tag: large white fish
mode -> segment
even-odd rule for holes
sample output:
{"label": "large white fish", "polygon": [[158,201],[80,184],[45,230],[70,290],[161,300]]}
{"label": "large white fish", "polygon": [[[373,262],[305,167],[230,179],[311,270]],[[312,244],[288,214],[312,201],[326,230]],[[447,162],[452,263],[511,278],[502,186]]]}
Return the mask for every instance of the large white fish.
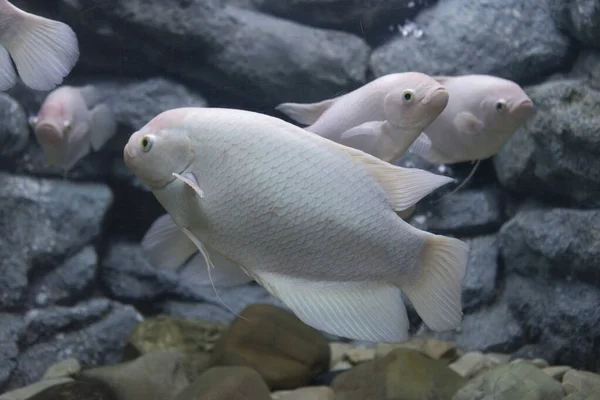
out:
{"label": "large white fish", "polygon": [[441,76],[435,77],[448,91],[450,95],[446,109],[423,131],[431,142],[431,146],[418,148],[413,151],[432,163],[453,163],[482,160],[490,157],[497,153],[510,137],[533,113],[533,102],[519,85],[512,81],[489,75],[464,75],[451,77]]}
{"label": "large white fish", "polygon": [[43,149],[49,164],[62,168],[65,172],[69,170],[82,158],[92,150],[97,151],[116,133],[117,125],[114,115],[106,104],[101,102],[102,98],[99,92],[91,84],[82,87],[62,86],[49,93],[43,103],[37,116],[30,120],[37,140]]}
{"label": "large white fish", "polygon": [[[6,0],[0,0],[0,91],[5,91],[11,88],[17,81],[17,72],[24,84],[33,89],[44,91],[51,90],[62,82],[64,77],[68,75],[77,62],[79,55],[78,40],[72,29],[64,23],[28,13],[14,6]],[[16,67],[15,71],[12,60]]]}
{"label": "large white fish", "polygon": [[147,185],[178,226],[210,262],[210,254],[216,253],[238,265],[271,293],[282,301],[304,322],[318,329],[348,338],[381,342],[399,342],[407,339],[409,324],[400,289],[404,291],[427,326],[435,331],[456,328],[461,320],[461,283],[465,273],[469,249],[467,244],[457,239],[433,234],[415,228],[401,219],[394,211],[406,209],[452,179],[422,170],[397,167],[356,149],[341,145],[274,117],[243,110],[208,108],[180,108],[161,113],[132,135],[124,149],[124,160],[129,169]]}
{"label": "large white fish", "polygon": [[301,124],[308,124],[304,129],[339,143],[359,149],[385,161],[393,162],[400,158],[408,149],[422,152],[428,149],[429,139],[420,133],[445,109],[449,97],[448,93],[440,83],[428,75],[416,72],[404,72],[385,75],[376,79],[353,91],[338,97],[311,104],[289,103],[282,103],[275,108]]}

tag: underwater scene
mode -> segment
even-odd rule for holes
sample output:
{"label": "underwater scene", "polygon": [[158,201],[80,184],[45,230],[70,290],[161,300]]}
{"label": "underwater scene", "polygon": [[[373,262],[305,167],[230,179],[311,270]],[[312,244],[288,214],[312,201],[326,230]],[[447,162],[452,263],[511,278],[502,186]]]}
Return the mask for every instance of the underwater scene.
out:
{"label": "underwater scene", "polygon": [[600,0],[0,0],[0,400],[600,400]]}

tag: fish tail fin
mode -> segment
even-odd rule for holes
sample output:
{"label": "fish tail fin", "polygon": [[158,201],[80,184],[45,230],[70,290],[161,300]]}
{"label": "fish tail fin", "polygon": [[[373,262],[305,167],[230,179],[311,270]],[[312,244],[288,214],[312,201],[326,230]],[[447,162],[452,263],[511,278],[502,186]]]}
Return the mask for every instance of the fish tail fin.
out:
{"label": "fish tail fin", "polygon": [[67,24],[35,15],[16,9],[14,28],[9,35],[5,34],[0,40],[2,45],[7,49],[15,64],[19,75],[24,83],[29,87],[36,90],[45,91],[50,90],[62,82],[64,77],[68,75],[76,63],[79,57],[78,41],[75,33]]}
{"label": "fish tail fin", "polygon": [[462,320],[462,306],[461,302],[462,282],[466,272],[470,248],[468,244],[458,239],[425,232],[425,245],[422,251],[419,264],[412,279],[402,283],[401,288],[407,296],[426,325],[432,330],[443,331],[456,328]]}
{"label": "fish tail fin", "polygon": [[8,52],[4,47],[0,46],[0,91],[5,91],[13,87],[17,80],[17,76],[12,63],[10,56]]}

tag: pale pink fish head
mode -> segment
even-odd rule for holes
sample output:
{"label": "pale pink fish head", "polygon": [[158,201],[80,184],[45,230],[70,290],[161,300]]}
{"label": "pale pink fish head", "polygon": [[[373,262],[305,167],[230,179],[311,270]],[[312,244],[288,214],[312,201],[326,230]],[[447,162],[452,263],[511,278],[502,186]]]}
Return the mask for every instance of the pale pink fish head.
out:
{"label": "pale pink fish head", "polygon": [[74,111],[70,106],[71,103],[67,97],[70,93],[59,88],[47,96],[37,116],[33,121],[33,129],[37,140],[44,150],[50,163],[59,165],[66,143],[65,139],[69,134],[73,126]]}
{"label": "pale pink fish head", "polygon": [[188,134],[190,127],[185,118],[189,113],[189,108],[180,108],[166,111],[156,116],[142,128],[131,135],[128,142],[124,148],[124,161],[127,167],[139,178],[152,189],[161,189],[175,179],[173,173],[182,174],[191,164],[194,158],[194,150]]}
{"label": "pale pink fish head", "polygon": [[421,131],[434,120],[443,111],[447,104],[449,99],[449,94],[443,85],[430,76],[422,73],[414,72],[408,72],[400,74],[394,86],[384,99],[384,113],[387,120],[393,125],[406,129]]}

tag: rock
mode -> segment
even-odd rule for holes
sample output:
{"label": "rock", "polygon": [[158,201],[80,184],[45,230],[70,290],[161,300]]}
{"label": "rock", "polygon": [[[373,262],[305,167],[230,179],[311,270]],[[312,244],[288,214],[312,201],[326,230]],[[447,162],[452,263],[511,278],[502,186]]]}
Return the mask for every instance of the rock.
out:
{"label": "rock", "polygon": [[540,358],[530,359],[525,359],[517,358],[510,361],[510,364],[514,364],[523,363],[529,364],[541,369],[548,367],[549,365],[547,361]]}
{"label": "rock", "polygon": [[254,367],[265,380],[271,390],[286,390],[308,385],[313,378],[328,370],[330,359],[330,350],[326,338],[317,330],[305,324],[292,313],[274,306],[259,304],[246,307],[231,325],[228,332],[218,341],[212,353],[211,364],[216,366],[235,365],[244,365]]}
{"label": "rock", "polygon": [[576,78],[583,78],[588,84],[592,88],[596,90],[600,90],[600,51],[588,50],[582,50],[576,59],[571,72],[571,75]]}
{"label": "rock", "polygon": [[558,0],[550,0],[547,3],[554,19],[557,23],[558,27],[566,31],[585,45],[593,47],[600,48],[600,8],[595,0],[572,0],[568,1]]}
{"label": "rock", "polygon": [[184,354],[179,350],[158,350],[143,355],[132,361],[124,363],[89,369],[82,372],[81,376],[85,378],[91,378],[102,382],[113,389],[118,398],[125,399],[133,399],[156,400],[171,399],[187,386],[189,382],[183,367]]}
{"label": "rock", "polygon": [[516,350],[525,343],[525,334],[518,321],[513,317],[505,300],[501,298],[498,302],[488,307],[483,308],[476,312],[471,314],[465,315],[458,329],[453,331],[438,332],[424,331],[440,340],[454,341],[458,347],[466,351],[473,351],[478,350],[484,352],[510,352]]}
{"label": "rock", "polygon": [[[74,357],[84,366],[111,364],[118,362],[128,337],[135,326],[143,318],[130,306],[125,306],[115,302],[109,302],[110,307],[102,313],[95,314],[97,319],[85,323],[86,318],[85,304],[72,308],[70,315],[67,308],[57,307],[43,312],[39,311],[34,320],[46,321],[40,327],[50,326],[61,331],[47,338],[41,332],[36,335],[39,339],[36,343],[22,350],[16,360],[16,365],[7,384],[7,389],[12,389],[32,383],[41,378],[47,368],[58,361]],[[55,323],[51,321],[51,313],[55,313],[57,319],[66,324],[61,328],[57,328],[64,323]],[[86,307],[100,307],[91,300]],[[31,337],[30,332],[32,328],[28,328],[27,335]],[[74,322],[68,325],[69,317]],[[83,317],[78,315],[83,311]]]}
{"label": "rock", "polygon": [[39,179],[22,176],[16,176],[0,173],[0,237],[4,238],[0,243],[0,309],[7,307],[15,307],[22,304],[28,283],[28,274],[34,274],[36,270],[48,271],[60,264],[65,258],[80,250],[98,236],[103,218],[112,202],[112,192],[106,185],[75,183],[62,180]]}
{"label": "rock", "polygon": [[352,348],[347,351],[345,355],[346,359],[352,364],[354,365],[362,363],[373,360],[375,357],[375,348]]}
{"label": "rock", "polygon": [[[168,300],[157,305],[156,308],[157,312],[179,317],[199,319],[216,323],[226,324],[230,323],[235,319],[236,315],[221,305],[203,302],[188,302],[173,300]],[[226,301],[225,303],[229,305]]]}
{"label": "rock", "polygon": [[476,351],[467,353],[462,356],[456,361],[452,363],[447,366],[459,375],[466,378],[470,378],[476,375],[481,371],[494,365],[489,363],[489,361],[483,353]]}
{"label": "rock", "polygon": [[39,393],[45,391],[49,388],[59,385],[67,383],[74,381],[69,378],[61,378],[59,379],[53,379],[43,380],[39,382],[11,391],[5,393],[0,396],[0,400],[29,400]]}
{"label": "rock", "polygon": [[565,399],[562,400],[595,400],[599,398],[600,398],[600,391],[596,391],[588,395],[583,394],[579,392],[576,392],[569,395],[563,398]]}
{"label": "rock", "polygon": [[562,379],[564,375],[567,371],[571,370],[572,368],[568,366],[550,366],[542,369],[542,371],[549,375],[550,376],[559,381],[562,381]]}
{"label": "rock", "polygon": [[127,359],[133,359],[141,355],[159,350],[174,349],[181,350],[185,356],[183,365],[189,380],[193,380],[208,368],[211,352],[219,338],[225,333],[228,327],[223,324],[191,319],[178,318],[171,316],[161,315],[144,321],[136,327],[131,336],[126,353]]}
{"label": "rock", "polygon": [[[575,282],[548,281],[540,278],[533,280],[515,275],[509,275],[506,281],[506,298],[512,313],[524,328],[528,338],[534,338],[536,342],[555,352],[556,356],[555,360],[548,358],[552,363],[568,365],[577,368],[592,370],[600,370],[600,360],[596,355],[600,353],[600,326],[598,322],[600,318],[600,310],[597,305],[600,304],[600,290],[592,285]],[[577,332],[577,340],[573,340],[573,332]]]}
{"label": "rock", "polygon": [[91,380],[87,380],[85,381],[77,381],[67,382],[54,386],[36,394],[35,396],[29,398],[28,400],[120,400],[110,387],[100,382]]}
{"label": "rock", "polygon": [[329,342],[330,352],[330,369],[340,362],[345,362],[346,353],[353,348],[352,344],[348,343],[340,342]]}
{"label": "rock", "polygon": [[541,358],[547,360],[552,364],[556,363],[557,357],[557,351],[549,346],[545,346],[541,344],[527,344],[522,347],[513,353],[510,357],[510,361],[517,359],[527,359],[532,360],[537,358]]}
{"label": "rock", "polygon": [[473,236],[494,233],[499,229],[503,219],[500,194],[497,190],[487,189],[481,190],[477,189],[459,190],[454,194],[441,197],[435,204],[431,206],[426,214],[427,222],[427,230],[434,233],[467,236]]}
{"label": "rock", "polygon": [[[71,9],[72,21],[83,31],[116,43],[126,41],[128,48],[138,47],[138,51],[151,67],[155,66],[191,83],[204,86],[204,93],[241,99],[256,106],[270,108],[284,101],[319,101],[343,90],[350,90],[364,83],[369,51],[368,45],[359,37],[343,32],[313,28],[245,9],[223,4],[218,0],[183,3],[177,6],[159,1],[114,1],[109,4],[86,0],[81,1],[63,0]],[[106,26],[127,26],[127,36],[117,30],[107,31]],[[95,6],[93,12],[83,13],[91,7]],[[290,93],[297,93],[299,97],[290,98]],[[303,91],[296,91],[296,87],[304,87]]]}
{"label": "rock", "polygon": [[424,400],[434,398],[442,400],[452,399],[453,394],[466,382],[463,378],[447,367],[445,362],[432,359],[415,350],[398,348],[394,350],[384,357],[373,361],[361,364],[341,374],[333,380],[332,387],[336,395],[336,400],[385,399]]}
{"label": "rock", "polygon": [[496,235],[487,235],[464,240],[470,247],[470,253],[468,265],[462,288],[462,304],[464,313],[470,313],[479,309],[483,306],[487,306],[493,303],[497,296],[496,289],[496,284],[498,265],[498,243]]}
{"label": "rock", "polygon": [[314,378],[312,382],[312,385],[317,386],[331,386],[332,383],[335,378],[342,373],[352,368],[352,366],[348,363],[349,367],[344,369],[341,369],[333,371],[329,371]]}
{"label": "rock", "polygon": [[13,157],[19,155],[28,143],[29,135],[29,128],[27,115],[21,106],[13,98],[6,94],[0,92],[0,156],[3,160],[0,163],[0,169],[4,163],[4,159]]}
{"label": "rock", "polygon": [[48,368],[42,377],[42,380],[51,379],[57,379],[61,378],[70,377],[76,374],[81,371],[82,367],[78,360],[74,358],[68,358],[52,365]]}
{"label": "rock", "polygon": [[397,348],[411,349],[416,350],[434,359],[439,359],[447,361],[453,361],[458,357],[456,345],[452,342],[442,341],[427,337],[412,337],[406,342],[395,344],[378,343],[376,347],[376,358],[380,358],[385,356]]}
{"label": "rock", "polygon": [[57,304],[68,305],[73,304],[87,295],[90,288],[94,285],[97,271],[98,257],[93,246],[88,245],[61,264],[56,268],[44,273],[46,271],[40,271],[30,279],[28,290],[28,304],[33,307]]}
{"label": "rock", "polygon": [[16,361],[19,351],[19,342],[25,331],[25,324],[21,316],[7,313],[0,313],[0,390],[1,390],[10,377],[11,373],[16,367],[17,362]]}
{"label": "rock", "polygon": [[600,270],[597,266],[597,261],[600,257],[600,210],[579,210],[560,208],[529,210],[520,212],[502,227],[499,236],[501,251],[507,274],[516,273],[522,276],[537,278],[567,280],[576,279],[583,282],[600,285]]}
{"label": "rock", "polygon": [[333,0],[297,0],[284,2],[276,0],[255,0],[257,10],[304,24],[317,27],[349,31],[367,39],[376,38],[377,34],[389,29],[391,25],[395,25],[413,18],[423,9],[436,1],[429,0],[419,0],[408,2],[403,0],[379,1]]}
{"label": "rock", "polygon": [[562,381],[562,385],[566,393],[569,394],[575,392],[580,392],[587,395],[600,390],[600,375],[585,371],[581,371],[570,369],[564,375]]}
{"label": "rock", "polygon": [[[376,77],[399,71],[419,71],[427,74],[454,75],[474,73],[495,75],[520,82],[538,78],[558,70],[568,60],[570,40],[557,29],[548,10],[542,2],[513,0],[502,2],[471,0],[444,0],[419,14],[415,20],[417,35],[400,35],[372,52],[370,66]],[[489,27],[501,27],[501,31]]]}
{"label": "rock", "polygon": [[534,366],[527,364],[507,364],[495,368],[489,371],[485,372],[471,380],[459,390],[453,398],[453,400],[512,400],[516,399],[525,400],[562,400],[563,394],[561,384]]}
{"label": "rock", "polygon": [[271,399],[274,400],[335,400],[335,394],[332,389],[326,386],[320,386],[318,387],[307,387],[298,389],[291,391],[283,391],[275,392],[271,394]]}
{"label": "rock", "polygon": [[592,89],[584,79],[560,79],[525,88],[527,93],[536,106],[536,112],[507,142],[494,158],[494,165],[501,184],[511,191],[538,199],[547,204],[566,207],[595,208],[600,206],[600,160],[596,157],[600,149],[600,136],[596,128],[600,123],[600,92]]}
{"label": "rock", "polygon": [[243,366],[234,366],[232,367],[214,367],[209,369],[193,382],[174,398],[174,400],[271,400],[269,388],[259,373],[252,368]]}

